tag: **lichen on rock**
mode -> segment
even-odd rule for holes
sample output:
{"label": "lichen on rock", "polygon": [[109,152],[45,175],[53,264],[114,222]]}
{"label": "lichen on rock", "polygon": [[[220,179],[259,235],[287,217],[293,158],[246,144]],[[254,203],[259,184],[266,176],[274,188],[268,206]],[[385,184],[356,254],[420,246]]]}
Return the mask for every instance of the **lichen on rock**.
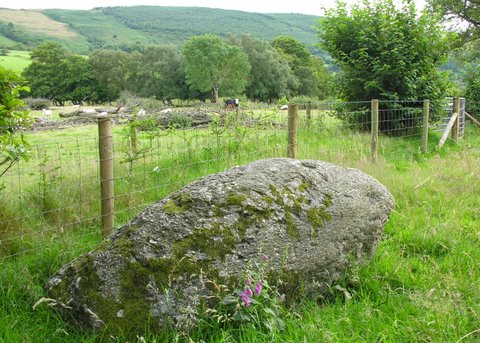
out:
{"label": "lichen on rock", "polygon": [[[304,161],[280,158],[258,161],[202,178],[152,205],[119,229],[95,250],[76,259],[65,266],[48,281],[47,289],[50,297],[57,300],[59,309],[68,319],[94,330],[106,329],[112,332],[120,331],[134,335],[143,333],[146,326],[154,332],[173,324],[186,331],[195,325],[202,303],[211,303],[216,291],[214,285],[235,286],[249,262],[264,254],[269,256],[269,276],[282,282],[282,289],[288,297],[303,283],[305,295],[318,295],[340,278],[351,265],[368,261],[382,234],[384,225],[393,206],[393,198],[383,185],[369,176],[357,170],[318,161]],[[288,274],[284,272],[288,262]]]}

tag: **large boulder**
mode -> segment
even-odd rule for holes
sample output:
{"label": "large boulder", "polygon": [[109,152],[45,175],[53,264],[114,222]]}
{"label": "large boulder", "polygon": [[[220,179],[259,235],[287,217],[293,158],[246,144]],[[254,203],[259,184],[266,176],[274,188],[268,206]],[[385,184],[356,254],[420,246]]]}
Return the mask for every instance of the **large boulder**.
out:
{"label": "large boulder", "polygon": [[259,161],[202,178],[152,205],[118,230],[95,250],[80,257],[66,265],[47,282],[49,296],[57,301],[57,308],[70,318],[88,328],[99,329],[105,325],[111,329],[134,333],[142,332],[147,323],[154,332],[172,323],[185,330],[195,325],[200,304],[210,301],[216,293],[214,284],[235,285],[244,274],[248,261],[258,260],[261,255],[269,255],[268,274],[271,282],[282,280],[281,290],[288,295],[302,284],[305,295],[318,296],[345,274],[352,265],[366,261],[372,256],[394,203],[392,196],[378,181],[358,170],[312,160],[305,161],[279,158]]}

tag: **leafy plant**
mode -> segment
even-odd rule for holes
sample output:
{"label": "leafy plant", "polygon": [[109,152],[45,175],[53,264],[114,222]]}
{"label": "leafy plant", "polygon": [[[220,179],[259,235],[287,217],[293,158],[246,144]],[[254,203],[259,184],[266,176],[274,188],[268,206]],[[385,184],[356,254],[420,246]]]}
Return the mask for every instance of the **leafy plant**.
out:
{"label": "leafy plant", "polygon": [[[394,101],[416,101],[430,98],[432,119],[440,113],[447,86],[446,74],[440,71],[439,66],[449,57],[452,35],[447,34],[441,26],[437,18],[424,13],[418,17],[414,1],[404,1],[401,6],[395,5],[392,0],[377,2],[367,1],[348,9],[344,3],[338,3],[337,8],[327,11],[326,17],[319,20],[318,28],[323,47],[329,52],[343,70],[339,82],[341,97],[349,102],[368,101],[375,99]],[[381,117],[381,130],[396,131],[409,126],[410,113],[401,111],[406,115],[393,121]],[[385,103],[384,108],[398,110],[410,105],[395,104]],[[368,131],[368,121],[363,116],[359,116],[356,122]],[[346,119],[350,119],[355,122],[355,117],[350,116]]]}
{"label": "leafy plant", "polygon": [[216,320],[236,326],[249,325],[254,327],[259,330],[278,331],[283,331],[285,328],[285,324],[281,317],[281,296],[274,288],[269,285],[266,273],[269,257],[264,255],[260,261],[249,264],[242,279],[242,283],[232,292],[223,296],[218,309],[210,310]]}
{"label": "leafy plant", "polygon": [[24,102],[20,98],[20,92],[23,91],[29,92],[29,88],[22,85],[21,79],[11,70],[7,70],[0,66],[0,177],[4,175],[13,165],[21,159],[28,159],[27,149],[28,144],[23,135],[22,131],[22,127],[31,125],[31,119],[27,111],[19,110],[24,106]]}

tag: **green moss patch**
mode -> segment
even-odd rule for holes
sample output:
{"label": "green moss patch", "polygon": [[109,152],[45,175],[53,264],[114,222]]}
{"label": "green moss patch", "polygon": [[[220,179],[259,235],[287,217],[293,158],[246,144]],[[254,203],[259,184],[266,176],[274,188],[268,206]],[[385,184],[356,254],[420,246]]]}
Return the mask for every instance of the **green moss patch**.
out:
{"label": "green moss patch", "polygon": [[181,192],[173,195],[171,197],[162,207],[163,211],[170,214],[181,214],[185,212],[190,209],[194,202],[190,194],[185,192]]}

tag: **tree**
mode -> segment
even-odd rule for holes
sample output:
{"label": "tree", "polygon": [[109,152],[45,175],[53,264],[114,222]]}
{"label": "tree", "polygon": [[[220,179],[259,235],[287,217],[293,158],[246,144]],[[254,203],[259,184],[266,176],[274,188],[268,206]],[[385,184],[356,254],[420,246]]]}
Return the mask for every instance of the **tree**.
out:
{"label": "tree", "polygon": [[312,55],[308,49],[301,43],[293,37],[283,35],[277,37],[272,41],[272,45],[278,50],[288,63],[293,73],[297,79],[297,87],[293,89],[294,95],[301,95],[319,97],[324,97],[327,90],[324,86],[328,81],[329,76],[321,59]]}
{"label": "tree", "polygon": [[290,95],[290,90],[297,87],[297,81],[285,59],[281,55],[272,45],[265,41],[256,39],[249,35],[242,35],[240,38],[230,37],[228,42],[240,46],[247,55],[251,68],[248,78],[246,88],[246,94],[248,98],[261,101],[272,101]]}
{"label": "tree", "polygon": [[469,25],[464,28],[464,38],[469,39],[479,39],[480,19],[480,2],[476,1],[460,0],[427,0],[427,2],[433,10],[441,14],[446,20],[460,20]]}
{"label": "tree", "polygon": [[20,78],[12,71],[2,68],[0,65],[0,177],[20,159],[27,159],[27,143],[20,129],[31,124],[31,120],[27,112],[20,109],[25,105],[20,99],[20,91],[29,91],[28,87],[22,85]]}
{"label": "tree", "polygon": [[[450,38],[443,30],[436,18],[423,13],[418,16],[414,2],[406,0],[402,7],[396,7],[391,0],[372,3],[366,0],[360,5],[356,5],[349,11],[345,4],[339,3],[336,8],[328,11],[326,17],[318,22],[319,34],[322,45],[331,55],[342,69],[343,77],[340,87],[341,94],[346,101],[362,101],[374,99],[397,100],[408,100],[431,99],[433,112],[440,107],[440,101],[445,97],[446,81],[445,74],[439,71],[439,67],[446,59],[449,52]],[[365,118],[354,118],[354,120],[364,120]],[[401,120],[397,125],[403,125]]]}
{"label": "tree", "polygon": [[87,58],[77,55],[71,55],[61,61],[60,70],[62,77],[57,87],[59,87],[62,91],[62,100],[65,101],[69,100],[76,104],[81,104],[86,101],[95,103],[100,100],[98,96],[99,86],[94,76],[92,67]]}
{"label": "tree", "polygon": [[218,103],[220,89],[225,93],[237,94],[244,91],[246,84],[248,74],[251,68],[246,55],[238,46],[232,46],[227,44],[217,36],[213,35],[204,35],[189,38],[182,47],[182,51],[185,61],[185,71],[188,83],[194,88],[200,91],[211,91],[213,101]]}
{"label": "tree", "polygon": [[137,51],[130,53],[122,51],[100,50],[95,50],[90,56],[89,61],[92,67],[96,80],[100,86],[101,93],[99,95],[100,101],[113,101],[117,99],[122,90],[129,90],[135,92],[140,88],[142,81],[138,77],[141,64],[141,56]]}
{"label": "tree", "polygon": [[36,97],[41,97],[51,99],[53,102],[61,105],[64,100],[63,91],[59,85],[64,76],[61,70],[62,61],[69,56],[69,52],[58,43],[51,42],[47,42],[41,44],[34,49],[31,55],[32,63],[24,70],[22,75],[29,83],[31,90],[31,96]]}
{"label": "tree", "polygon": [[138,90],[138,95],[145,97],[149,97],[154,96],[158,99],[165,100],[169,100],[182,97],[182,90],[185,86],[185,75],[182,63],[181,57],[176,47],[172,46],[153,46],[146,49],[141,58],[141,63],[142,67],[139,71],[138,78],[143,81]]}

